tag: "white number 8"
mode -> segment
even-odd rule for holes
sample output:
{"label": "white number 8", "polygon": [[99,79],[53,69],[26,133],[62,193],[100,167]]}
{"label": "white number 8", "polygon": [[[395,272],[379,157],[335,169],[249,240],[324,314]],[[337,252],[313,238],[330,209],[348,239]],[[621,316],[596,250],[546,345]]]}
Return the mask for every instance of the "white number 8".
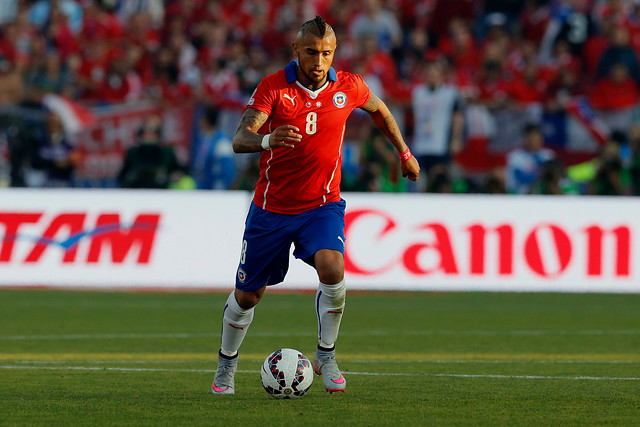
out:
{"label": "white number 8", "polygon": [[241,255],[240,260],[240,264],[244,264],[246,260],[247,242],[246,240],[243,240],[242,247]]}
{"label": "white number 8", "polygon": [[306,121],[306,133],[310,135],[315,134],[317,130],[317,113],[315,112],[310,112],[307,114]]}

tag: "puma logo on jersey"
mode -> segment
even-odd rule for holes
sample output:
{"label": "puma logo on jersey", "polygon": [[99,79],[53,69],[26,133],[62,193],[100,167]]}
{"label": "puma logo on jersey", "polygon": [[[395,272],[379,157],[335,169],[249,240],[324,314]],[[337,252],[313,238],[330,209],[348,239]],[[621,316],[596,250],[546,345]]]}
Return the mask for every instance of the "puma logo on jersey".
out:
{"label": "puma logo on jersey", "polygon": [[336,237],[342,242],[343,246],[346,246],[345,240],[340,236]]}
{"label": "puma logo on jersey", "polygon": [[284,94],[283,97],[290,100],[295,107],[295,99],[297,96],[296,94],[292,99],[288,94]]}

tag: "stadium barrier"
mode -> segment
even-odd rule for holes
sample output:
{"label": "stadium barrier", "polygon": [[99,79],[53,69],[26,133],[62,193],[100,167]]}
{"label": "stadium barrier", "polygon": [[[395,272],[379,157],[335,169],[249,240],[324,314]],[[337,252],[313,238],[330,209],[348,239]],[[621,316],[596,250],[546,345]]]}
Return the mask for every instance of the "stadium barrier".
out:
{"label": "stadium barrier", "polygon": [[[609,292],[640,292],[640,251],[636,250],[640,229],[640,200],[635,198],[397,194],[347,193],[342,196],[347,200],[345,265],[349,289],[380,290]],[[163,288],[228,289],[233,286],[241,250],[241,237],[251,194],[244,192],[201,192],[114,190],[1,189],[0,197],[0,286],[37,286],[83,288]],[[311,267],[299,261],[292,261],[289,275],[279,289],[314,289],[318,283]]]}

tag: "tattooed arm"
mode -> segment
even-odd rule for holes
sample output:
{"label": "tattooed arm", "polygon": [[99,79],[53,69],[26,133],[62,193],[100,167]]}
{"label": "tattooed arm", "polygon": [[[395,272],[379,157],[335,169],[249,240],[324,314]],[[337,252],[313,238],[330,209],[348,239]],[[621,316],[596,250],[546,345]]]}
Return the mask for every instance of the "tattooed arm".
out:
{"label": "tattooed arm", "polygon": [[[369,101],[361,108],[369,114],[378,128],[380,128],[387,137],[394,145],[399,154],[406,151],[408,147],[403,138],[400,130],[394,118],[389,109],[383,101],[378,98],[375,94],[371,93]],[[420,168],[416,159],[412,156],[410,159],[401,162],[402,175],[414,181],[418,179]]]}
{"label": "tattooed arm", "polygon": [[[252,108],[248,108],[243,115],[233,138],[233,148],[235,153],[247,153],[263,151],[262,142],[264,136],[258,134],[259,129],[264,125],[268,118],[267,114],[258,110]],[[299,142],[302,137],[298,132],[298,128],[291,125],[285,125],[277,128],[269,135],[269,144],[270,148],[281,147],[293,148],[292,143]]]}

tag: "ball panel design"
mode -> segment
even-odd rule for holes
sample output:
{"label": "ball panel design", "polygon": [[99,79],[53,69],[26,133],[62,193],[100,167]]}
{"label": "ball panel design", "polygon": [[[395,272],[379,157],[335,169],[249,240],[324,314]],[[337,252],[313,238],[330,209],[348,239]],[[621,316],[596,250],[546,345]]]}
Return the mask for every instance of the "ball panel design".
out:
{"label": "ball panel design", "polygon": [[267,393],[276,398],[298,398],[304,396],[310,387],[313,381],[313,371],[310,361],[299,351],[292,349],[285,348],[277,350],[267,357],[264,362],[262,367],[261,374],[262,383],[264,388]]}

